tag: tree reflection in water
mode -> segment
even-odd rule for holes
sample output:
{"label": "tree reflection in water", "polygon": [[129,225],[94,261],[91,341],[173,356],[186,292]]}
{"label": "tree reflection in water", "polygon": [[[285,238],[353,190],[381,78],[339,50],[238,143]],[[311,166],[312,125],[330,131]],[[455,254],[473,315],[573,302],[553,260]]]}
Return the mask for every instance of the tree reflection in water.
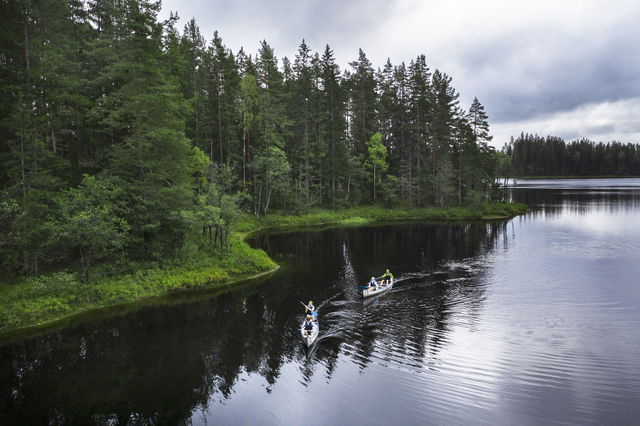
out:
{"label": "tree reflection in water", "polygon": [[[472,327],[482,309],[487,282],[484,276],[489,263],[484,259],[499,243],[508,244],[509,230],[507,222],[465,224],[403,224],[281,234],[262,234],[253,243],[266,249],[283,267],[273,276],[216,296],[204,296],[197,301],[146,307],[125,316],[92,321],[39,337],[0,346],[1,422],[8,424],[77,424],[110,423],[185,424],[197,410],[217,410],[219,402],[232,399],[237,382],[248,374],[261,375],[266,393],[279,381],[283,364],[298,364],[302,383],[309,386],[314,380],[330,381],[339,361],[346,358],[363,370],[373,363],[419,371],[427,366],[438,369],[439,351],[446,346],[451,326]],[[303,347],[297,327],[303,315],[299,301],[314,299],[320,311],[321,337],[309,352]],[[391,292],[364,302],[357,285],[389,267],[399,279]]]}

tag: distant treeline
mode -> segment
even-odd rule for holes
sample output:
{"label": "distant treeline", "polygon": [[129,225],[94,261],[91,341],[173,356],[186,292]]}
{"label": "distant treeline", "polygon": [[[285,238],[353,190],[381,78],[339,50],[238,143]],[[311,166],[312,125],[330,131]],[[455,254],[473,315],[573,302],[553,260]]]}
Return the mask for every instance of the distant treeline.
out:
{"label": "distant treeline", "polygon": [[503,151],[512,159],[512,174],[519,176],[640,176],[640,146],[636,144],[615,142],[605,143],[596,143],[587,139],[583,139],[567,143],[561,138],[551,136],[543,137],[536,135],[522,134],[518,138],[505,145]]}
{"label": "distant treeline", "polygon": [[337,208],[369,204],[415,207],[433,205],[443,207],[482,202],[494,196],[497,152],[486,144],[491,138],[484,108],[477,99],[466,110],[460,106],[450,75],[428,68],[424,54],[407,64],[394,65],[389,61],[376,71],[362,50],[346,71],[340,69],[329,46],[317,54],[303,40],[294,58],[278,60],[270,45],[262,40],[257,56],[227,48],[217,32],[206,41],[193,19],[179,32],[176,17],[158,23],[159,2],[131,0],[72,1],[66,0],[0,1],[0,74],[0,263],[20,273],[36,273],[40,265],[65,264],[78,260],[85,278],[91,265],[105,261],[160,260],[179,253],[194,235],[203,235],[224,250],[230,225],[241,212],[264,216],[273,210],[296,213],[319,207]]}

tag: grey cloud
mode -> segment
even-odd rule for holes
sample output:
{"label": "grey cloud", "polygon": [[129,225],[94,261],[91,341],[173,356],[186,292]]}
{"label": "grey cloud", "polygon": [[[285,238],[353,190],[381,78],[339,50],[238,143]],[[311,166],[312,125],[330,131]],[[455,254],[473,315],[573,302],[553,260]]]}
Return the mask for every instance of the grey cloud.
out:
{"label": "grey cloud", "polygon": [[[475,46],[461,53],[459,67],[468,70],[466,86],[484,103],[495,121],[499,122],[519,120],[537,115],[570,110],[586,103],[623,100],[640,96],[640,62],[636,53],[640,37],[635,36],[636,41],[623,38],[612,38],[608,42],[593,46],[580,39],[565,40],[561,46],[542,46],[538,49],[546,51],[545,57],[523,56],[518,52],[529,44],[534,45],[539,43],[543,35],[531,34],[526,38],[514,39],[506,38],[481,46]],[[481,77],[473,81],[474,71]]]}
{"label": "grey cloud", "polygon": [[209,40],[214,30],[218,30],[225,44],[236,52],[241,46],[248,52],[256,53],[261,40],[266,39],[275,50],[278,57],[294,56],[303,38],[314,51],[322,52],[326,44],[330,45],[343,65],[357,57],[358,42],[366,41],[368,33],[374,29],[377,21],[385,14],[389,2],[383,0],[361,0],[344,2],[339,0],[315,1],[288,0],[256,2],[248,0],[229,2],[220,0],[210,1],[197,0],[185,3],[174,0],[164,1],[163,13],[168,14],[168,10],[178,10],[183,22],[195,17],[204,37]]}
{"label": "grey cloud", "polygon": [[596,141],[608,142],[615,140],[623,142],[640,142],[640,101],[640,97],[612,102],[594,103],[580,106],[574,110],[559,112],[512,122],[496,123],[491,127],[494,135],[494,146],[500,146],[512,136],[518,136],[521,132],[528,133],[536,133],[544,136],[549,135],[558,136],[568,140],[586,138]]}
{"label": "grey cloud", "polygon": [[[580,9],[544,0],[526,9],[536,16],[517,14],[520,8],[507,1],[493,6],[501,13],[492,13],[472,2],[456,4],[410,0],[390,2],[384,0],[326,1],[285,0],[256,2],[245,0],[231,2],[198,0],[187,2],[168,0],[164,4],[165,15],[170,10],[178,10],[184,22],[195,16],[204,36],[210,40],[213,30],[218,30],[226,45],[236,51],[242,46],[250,53],[257,53],[260,40],[267,39],[279,58],[294,56],[303,37],[312,50],[322,52],[326,43],[331,46],[341,67],[357,57],[357,48],[362,47],[376,67],[382,67],[389,56],[393,63],[407,62],[424,52],[431,68],[438,68],[452,76],[454,85],[461,95],[461,104],[467,108],[476,95],[487,109],[493,127],[509,128],[514,123],[537,123],[543,127],[550,116],[573,111],[578,114],[582,105],[620,101],[640,97],[640,32],[636,31],[636,20],[640,7],[636,2],[619,0],[615,9],[595,1],[580,3]],[[602,123],[592,127],[584,121],[585,129],[598,134],[618,134],[633,120],[617,121],[613,118],[615,129],[609,133]],[[565,134],[578,135],[581,131],[564,127]],[[539,130],[529,128],[522,130],[534,132]]]}

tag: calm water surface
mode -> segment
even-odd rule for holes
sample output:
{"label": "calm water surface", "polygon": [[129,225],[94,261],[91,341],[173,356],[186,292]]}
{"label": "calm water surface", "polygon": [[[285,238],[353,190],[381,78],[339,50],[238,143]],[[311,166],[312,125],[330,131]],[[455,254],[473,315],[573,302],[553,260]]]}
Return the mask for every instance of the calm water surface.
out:
{"label": "calm water surface", "polygon": [[[126,316],[92,321],[41,337],[0,345],[0,424],[320,424],[638,424],[640,417],[640,179],[633,179],[519,181],[511,196],[532,206],[528,214],[505,222],[446,225],[417,223],[264,235],[253,242],[266,250],[283,266],[275,275],[219,295],[201,296],[190,301],[144,308]],[[303,315],[300,301],[312,298],[320,308],[321,336],[309,351],[302,345],[297,326]],[[364,302],[356,286],[389,266],[398,278],[392,291]]]}

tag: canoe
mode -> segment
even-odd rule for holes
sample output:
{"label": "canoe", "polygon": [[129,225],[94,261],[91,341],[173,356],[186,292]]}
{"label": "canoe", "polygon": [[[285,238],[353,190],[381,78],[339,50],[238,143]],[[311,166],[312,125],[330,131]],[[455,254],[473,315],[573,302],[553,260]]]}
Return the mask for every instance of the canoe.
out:
{"label": "canoe", "polygon": [[368,297],[380,294],[392,288],[395,280],[392,277],[389,284],[382,286],[381,286],[377,289],[369,289],[368,287],[364,290],[363,291],[363,297]]}
{"label": "canoe", "polygon": [[308,347],[312,345],[316,340],[319,334],[319,325],[317,320],[313,324],[313,328],[312,332],[310,336],[307,336],[304,329],[304,320],[301,325],[300,332],[301,330],[301,335],[307,346]]}

